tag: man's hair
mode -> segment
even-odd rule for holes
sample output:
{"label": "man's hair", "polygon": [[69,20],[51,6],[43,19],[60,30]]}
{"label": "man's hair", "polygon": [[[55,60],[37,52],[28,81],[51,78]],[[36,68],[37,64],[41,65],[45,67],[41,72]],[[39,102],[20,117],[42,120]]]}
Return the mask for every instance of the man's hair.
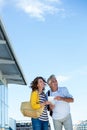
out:
{"label": "man's hair", "polygon": [[47,80],[48,85],[49,85],[52,78],[56,78],[57,77],[53,74],[51,75],[50,76]]}

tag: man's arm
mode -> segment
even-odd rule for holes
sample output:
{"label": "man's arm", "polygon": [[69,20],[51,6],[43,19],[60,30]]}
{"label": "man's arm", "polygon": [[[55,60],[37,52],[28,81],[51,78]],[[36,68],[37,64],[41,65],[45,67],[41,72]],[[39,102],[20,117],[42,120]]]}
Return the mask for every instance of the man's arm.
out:
{"label": "man's arm", "polygon": [[69,97],[65,97],[57,96],[53,99],[58,100],[64,101],[70,103],[70,102],[74,102],[74,98]]}

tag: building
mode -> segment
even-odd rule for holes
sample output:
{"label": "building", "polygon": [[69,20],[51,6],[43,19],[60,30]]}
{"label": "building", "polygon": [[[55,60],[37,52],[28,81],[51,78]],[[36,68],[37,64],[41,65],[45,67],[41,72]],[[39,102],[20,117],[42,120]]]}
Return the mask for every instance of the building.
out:
{"label": "building", "polygon": [[15,84],[26,85],[26,81],[24,77],[23,73],[19,65],[16,57],[13,50],[9,39],[5,30],[5,26],[3,24],[1,20],[0,21],[0,130],[7,130],[9,126],[8,119],[9,119],[8,116],[8,84]]}
{"label": "building", "polygon": [[76,124],[74,126],[74,130],[87,130],[87,120],[83,121],[80,121]]}
{"label": "building", "polygon": [[9,118],[9,129],[12,130],[16,130],[16,120],[12,118]]}
{"label": "building", "polygon": [[16,130],[32,130],[32,125],[30,121],[25,120],[23,121],[17,121],[16,124]]}
{"label": "building", "polygon": [[[32,125],[31,121],[25,120],[26,121],[21,120],[23,121],[16,121],[16,130],[32,130]],[[51,130],[50,125],[50,123],[48,129],[49,130]]]}

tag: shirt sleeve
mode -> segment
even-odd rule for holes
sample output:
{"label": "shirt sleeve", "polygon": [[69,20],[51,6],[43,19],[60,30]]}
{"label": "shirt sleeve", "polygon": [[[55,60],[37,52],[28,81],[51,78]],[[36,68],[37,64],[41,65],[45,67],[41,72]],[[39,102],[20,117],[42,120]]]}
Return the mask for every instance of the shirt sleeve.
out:
{"label": "shirt sleeve", "polygon": [[63,90],[64,97],[71,98],[73,98],[73,96],[71,95],[66,87],[63,87],[62,92]]}
{"label": "shirt sleeve", "polygon": [[35,109],[39,109],[41,107],[40,104],[38,95],[39,94],[35,91],[31,93],[31,100],[30,98],[32,108]]}

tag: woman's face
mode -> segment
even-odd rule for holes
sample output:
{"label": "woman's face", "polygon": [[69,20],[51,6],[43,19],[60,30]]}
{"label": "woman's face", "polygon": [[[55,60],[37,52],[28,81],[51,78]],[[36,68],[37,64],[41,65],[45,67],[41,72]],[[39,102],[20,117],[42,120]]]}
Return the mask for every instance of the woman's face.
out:
{"label": "woman's face", "polygon": [[46,84],[42,79],[38,79],[38,84],[37,85],[38,89],[44,89],[44,88]]}

